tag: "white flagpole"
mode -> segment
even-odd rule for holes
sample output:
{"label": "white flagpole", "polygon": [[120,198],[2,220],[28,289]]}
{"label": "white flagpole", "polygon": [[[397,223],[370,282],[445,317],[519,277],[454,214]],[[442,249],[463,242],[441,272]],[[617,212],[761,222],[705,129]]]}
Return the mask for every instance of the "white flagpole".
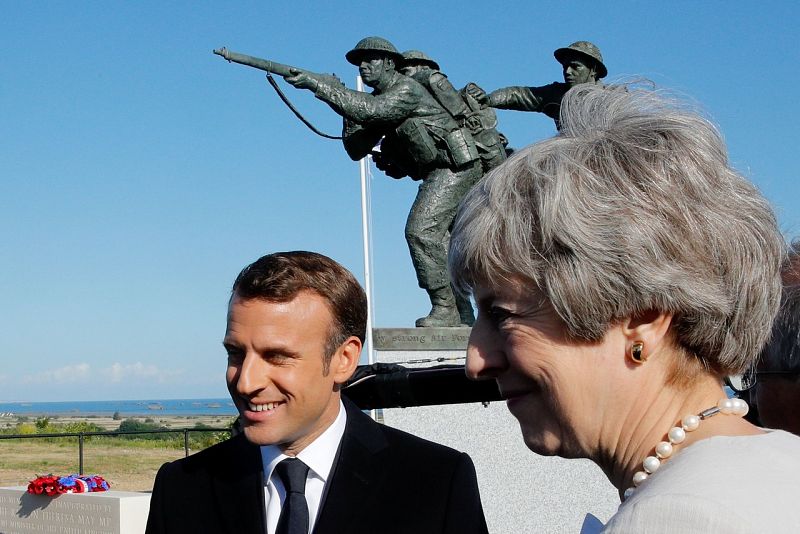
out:
{"label": "white flagpole", "polygon": [[[371,270],[372,263],[371,248],[370,222],[371,208],[370,181],[369,154],[359,161],[360,172],[361,190],[362,229],[364,260],[364,271],[365,289],[368,307],[365,344],[367,351],[367,361],[370,365],[375,363],[375,353],[372,340],[372,330],[374,322],[374,300]],[[356,80],[357,90],[364,92],[364,86],[359,75]]]}

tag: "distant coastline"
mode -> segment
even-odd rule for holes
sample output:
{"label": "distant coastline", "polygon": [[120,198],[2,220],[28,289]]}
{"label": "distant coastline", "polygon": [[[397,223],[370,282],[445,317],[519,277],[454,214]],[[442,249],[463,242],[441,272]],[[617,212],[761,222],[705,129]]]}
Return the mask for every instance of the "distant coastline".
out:
{"label": "distant coastline", "polygon": [[198,399],[159,399],[108,401],[46,402],[0,402],[0,418],[9,418],[21,416],[33,417],[50,416],[110,416],[117,412],[123,417],[132,416],[198,416],[211,415],[232,416],[236,415],[237,411],[230,398],[202,398]]}

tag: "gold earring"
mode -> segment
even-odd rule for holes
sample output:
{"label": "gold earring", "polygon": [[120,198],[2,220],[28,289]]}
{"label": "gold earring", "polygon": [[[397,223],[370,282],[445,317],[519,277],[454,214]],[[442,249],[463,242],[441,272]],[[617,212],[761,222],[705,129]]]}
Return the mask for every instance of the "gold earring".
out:
{"label": "gold earring", "polygon": [[637,341],[632,344],[630,351],[630,357],[635,363],[640,364],[644,363],[647,359],[647,357],[643,355],[643,342]]}

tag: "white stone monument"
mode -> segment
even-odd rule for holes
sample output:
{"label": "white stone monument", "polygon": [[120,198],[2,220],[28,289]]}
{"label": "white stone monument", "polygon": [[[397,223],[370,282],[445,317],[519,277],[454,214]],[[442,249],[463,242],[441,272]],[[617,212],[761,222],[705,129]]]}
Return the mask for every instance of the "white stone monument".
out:
{"label": "white stone monument", "polygon": [[0,488],[0,534],[39,534],[44,533],[63,534],[144,534],[149,509],[150,493],[116,491],[64,494],[55,497],[29,494],[25,486]]}

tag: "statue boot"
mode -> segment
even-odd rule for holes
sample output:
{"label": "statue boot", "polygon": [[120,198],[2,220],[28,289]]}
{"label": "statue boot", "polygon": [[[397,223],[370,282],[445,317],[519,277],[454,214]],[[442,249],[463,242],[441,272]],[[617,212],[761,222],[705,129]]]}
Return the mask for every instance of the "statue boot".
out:
{"label": "statue boot", "polygon": [[432,311],[425,317],[417,319],[415,323],[416,327],[453,327],[462,325],[454,294],[449,286],[445,286],[437,289],[427,289],[432,305]]}
{"label": "statue boot", "polygon": [[455,295],[455,302],[460,319],[460,325],[472,327],[475,322],[475,318],[471,301],[466,297],[456,292]]}

